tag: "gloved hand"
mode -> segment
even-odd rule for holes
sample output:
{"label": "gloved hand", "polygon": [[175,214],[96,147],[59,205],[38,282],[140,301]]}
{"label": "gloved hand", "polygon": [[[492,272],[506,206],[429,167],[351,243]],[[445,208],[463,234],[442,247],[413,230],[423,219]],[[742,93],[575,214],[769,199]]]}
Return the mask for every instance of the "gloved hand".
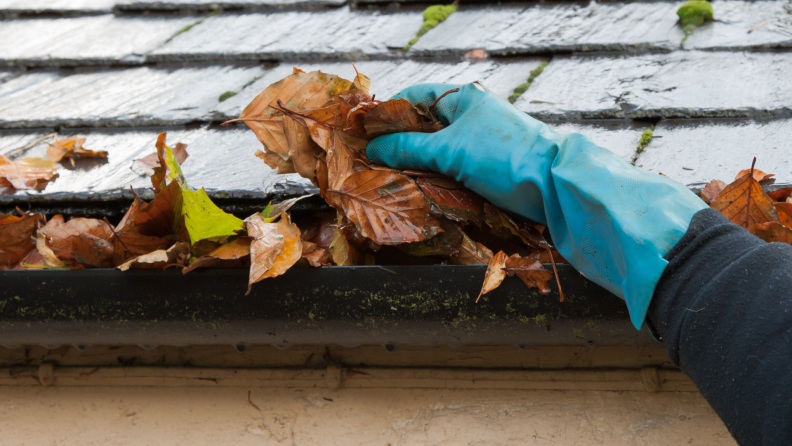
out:
{"label": "gloved hand", "polygon": [[431,104],[446,91],[458,87],[460,91],[446,96],[437,105],[438,120],[448,127],[436,133],[403,133],[387,135],[372,140],[367,146],[367,155],[372,162],[402,169],[430,169],[453,177],[500,208],[511,211],[546,226],[558,251],[583,275],[626,301],[633,324],[640,330],[656,285],[667,263],[663,257],[685,233],[694,213],[708,206],[684,186],[661,175],[643,173],[617,155],[594,144],[582,134],[558,134],[543,123],[527,115],[477,83],[464,85],[426,84],[408,88],[396,95],[413,103]]}

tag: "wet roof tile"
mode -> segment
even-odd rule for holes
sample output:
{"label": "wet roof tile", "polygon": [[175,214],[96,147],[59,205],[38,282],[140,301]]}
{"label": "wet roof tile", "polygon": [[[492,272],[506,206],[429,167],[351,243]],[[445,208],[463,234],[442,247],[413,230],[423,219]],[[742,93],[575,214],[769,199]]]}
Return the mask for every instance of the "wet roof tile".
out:
{"label": "wet roof tile", "polygon": [[74,12],[95,13],[110,12],[115,4],[117,0],[2,0],[0,3],[0,12],[11,13],[24,13],[28,14],[43,13],[70,13]]}
{"label": "wet roof tile", "polygon": [[21,75],[0,85],[0,127],[11,128],[53,126],[120,126],[143,125],[176,125],[203,118],[218,102],[218,97],[225,91],[238,89],[254,78],[263,74],[266,70],[260,67],[213,66],[198,68],[185,68],[172,70],[144,67],[121,70],[105,70],[78,74],[64,75],[54,72],[41,72]]}
{"label": "wet roof tile", "polygon": [[121,18],[110,15],[52,19],[25,19],[0,21],[0,64],[11,65],[80,65],[122,63],[142,63],[144,55],[160,46],[171,36],[184,27],[194,22],[196,18]]}
{"label": "wet roof tile", "polygon": [[619,120],[604,120],[602,121],[580,122],[550,122],[549,126],[555,131],[562,134],[571,133],[579,133],[588,137],[592,142],[613,152],[629,162],[633,161],[637,155],[636,148],[644,130],[652,127],[648,124]]}
{"label": "wet roof tile", "polygon": [[792,75],[792,53],[764,53],[679,51],[674,53],[631,56],[578,58],[574,57],[554,58],[526,93],[517,100],[515,106],[541,119],[663,118],[684,117],[746,117],[776,115],[789,115],[792,110]]}
{"label": "wet roof tile", "polygon": [[164,11],[187,10],[213,8],[221,8],[225,10],[233,9],[254,10],[261,8],[283,9],[292,8],[302,8],[316,6],[340,6],[345,4],[347,0],[168,0],[164,1],[156,0],[118,0],[116,7],[122,11],[155,10]]}
{"label": "wet roof tile", "polygon": [[753,157],[757,157],[756,167],[766,172],[775,173],[778,184],[792,184],[792,159],[790,149],[792,138],[792,118],[767,121],[735,120],[675,120],[661,121],[654,131],[653,140],[636,161],[636,165],[643,170],[655,173],[661,172],[673,179],[687,185],[700,187],[715,178],[729,183],[740,170],[750,168]]}
{"label": "wet roof tile", "polygon": [[[502,97],[507,97],[518,84],[524,83],[530,72],[541,64],[543,60],[536,58],[504,63],[489,61],[446,63],[439,63],[408,61],[368,61],[356,62],[357,69],[372,79],[371,92],[380,98],[389,98],[404,88],[415,84],[435,82],[450,83],[465,83],[480,81]],[[218,105],[216,109],[218,119],[227,119],[236,118],[250,101],[269,85],[292,73],[292,64],[283,63],[232,98]],[[348,79],[353,79],[356,73],[349,62],[336,62],[317,64],[295,64],[305,71],[318,70],[339,75]]]}
{"label": "wet roof tile", "polygon": [[210,17],[152,53],[148,59],[155,61],[208,60],[259,60],[263,59],[298,60],[338,58],[349,59],[394,56],[393,48],[404,47],[422,24],[421,13],[403,13],[385,14],[375,11],[352,11],[346,7],[337,10],[314,12],[291,12],[264,14],[220,15]]}
{"label": "wet roof tile", "polygon": [[716,20],[705,24],[694,32],[686,41],[685,47],[692,49],[731,49],[765,47],[771,48],[792,47],[792,3],[784,1],[760,1],[752,2],[730,1],[718,1],[713,3]]}

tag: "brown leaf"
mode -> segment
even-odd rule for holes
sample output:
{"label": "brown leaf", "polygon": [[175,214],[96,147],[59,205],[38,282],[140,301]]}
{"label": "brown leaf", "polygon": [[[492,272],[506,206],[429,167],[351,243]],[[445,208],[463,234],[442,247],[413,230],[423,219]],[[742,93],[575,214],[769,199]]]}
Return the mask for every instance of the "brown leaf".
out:
{"label": "brown leaf", "polygon": [[[75,218],[67,222],[49,227],[45,232],[45,244],[60,261],[77,263],[88,267],[108,267],[112,266],[113,249],[111,241],[113,235],[112,228],[105,222],[97,219]],[[47,253],[39,251],[47,260]]]}
{"label": "brown leaf", "polygon": [[[440,176],[438,177],[434,177],[422,178],[422,180],[431,184],[438,187],[446,189],[461,189],[465,187],[463,183],[457,181],[450,177],[446,176]],[[410,176],[407,172],[401,172],[406,175]]]}
{"label": "brown leaf", "polygon": [[776,175],[774,174],[769,174],[765,173],[760,170],[751,168],[753,169],[747,169],[741,171],[735,176],[735,182],[744,176],[749,174],[753,170],[753,178],[762,185],[770,185],[774,183],[775,179],[770,178]]}
{"label": "brown leaf", "polygon": [[510,275],[516,274],[529,288],[537,287],[541,293],[546,294],[550,293],[550,288],[547,282],[553,277],[552,273],[544,268],[540,260],[535,257],[524,257],[514,254],[506,262],[504,271]]}
{"label": "brown leaf", "polygon": [[498,287],[502,283],[506,276],[506,272],[504,270],[508,256],[503,251],[499,251],[490,261],[487,269],[483,285],[479,295],[476,300],[477,303],[481,296],[490,292]]}
{"label": "brown leaf", "polygon": [[352,87],[352,83],[337,76],[314,71],[309,73],[296,72],[280,81],[269,86],[248,105],[237,120],[245,122],[268,151],[278,155],[284,160],[288,160],[289,154],[288,144],[282,123],[285,114],[279,109],[278,100],[282,101],[287,108],[297,112],[301,112],[323,106],[335,95]]}
{"label": "brown leaf", "polygon": [[704,187],[700,195],[702,199],[705,203],[710,204],[726,186],[725,182],[718,180],[714,179]]}
{"label": "brown leaf", "polygon": [[333,238],[333,234],[337,227],[336,220],[336,213],[328,211],[314,214],[311,218],[305,219],[300,223],[301,235],[302,240],[313,243],[320,248],[329,248]]}
{"label": "brown leaf", "polygon": [[13,215],[8,215],[0,214],[0,249],[4,254],[6,265],[0,265],[0,269],[11,268],[22,260],[35,246],[35,234],[39,224],[45,224],[45,218],[42,214],[26,213],[20,217]]}
{"label": "brown leaf", "polygon": [[345,214],[359,229],[363,235],[380,244],[396,244],[424,240],[430,238],[440,232],[439,221],[431,217],[423,194],[414,183],[406,177],[396,174],[373,171],[361,171],[351,175],[339,190],[328,190],[328,195],[340,204]]}
{"label": "brown leaf", "polygon": [[281,275],[300,259],[302,251],[299,228],[291,222],[287,213],[281,214],[281,220],[276,223],[266,223],[260,213],[256,213],[246,219],[245,222],[248,233],[253,239],[250,246],[251,258],[251,264],[248,294],[253,284],[266,278]]}
{"label": "brown leaf", "polygon": [[457,222],[468,221],[479,223],[484,220],[484,205],[486,201],[482,197],[467,189],[448,189],[437,186],[422,178],[417,178],[416,183],[424,194],[432,209],[450,219]]}
{"label": "brown leaf", "polygon": [[748,228],[749,231],[768,243],[773,242],[777,242],[789,244],[792,244],[792,229],[789,228],[779,223],[773,222],[767,222],[755,224]]}
{"label": "brown leaf", "polygon": [[462,265],[467,264],[488,264],[493,255],[491,251],[483,245],[474,241],[455,223],[443,217],[440,221],[440,226],[443,232],[427,240],[411,243],[402,244],[398,246],[400,250],[414,256],[440,256],[449,258],[450,263]]}
{"label": "brown leaf", "polygon": [[[136,160],[135,161],[144,167],[145,173],[150,176],[154,175],[155,169],[160,167],[159,155],[155,152],[144,157]],[[189,156],[188,152],[186,151],[187,145],[182,143],[178,143],[171,149],[176,160],[180,165],[184,163]],[[163,143],[164,145],[164,138]]]}
{"label": "brown leaf", "polygon": [[46,265],[52,267],[64,267],[65,263],[60,260],[46,243],[46,239],[49,232],[55,227],[64,224],[65,222],[64,218],[59,214],[52,217],[46,224],[46,225],[39,229],[36,235],[36,248],[43,258]]}
{"label": "brown leaf", "polygon": [[776,210],[778,218],[780,223],[785,226],[792,229],[792,203],[782,202],[784,203],[775,203],[774,206]]}
{"label": "brown leaf", "polygon": [[58,177],[55,173],[57,167],[54,161],[43,158],[24,158],[19,160],[13,161],[4,156],[0,156],[0,187],[12,187],[19,190],[31,189],[42,190],[46,187],[47,183]]}
{"label": "brown leaf", "polygon": [[135,217],[138,212],[142,210],[144,205],[147,204],[143,200],[136,196],[132,204],[119,222],[115,229],[119,232],[123,231],[127,225],[131,224]]}
{"label": "brown leaf", "polygon": [[364,124],[367,134],[372,137],[391,133],[406,132],[418,132],[431,133],[436,132],[444,128],[441,124],[427,119],[419,113],[418,109],[405,99],[398,98],[380,103],[369,111],[364,118]]}
{"label": "brown leaf", "polygon": [[113,266],[119,266],[132,258],[144,255],[159,250],[165,250],[174,244],[176,240],[169,240],[157,237],[149,236],[136,233],[124,232],[116,232],[115,236],[112,241],[113,243]]}
{"label": "brown leaf", "polygon": [[549,245],[542,234],[532,225],[525,223],[518,223],[498,208],[488,203],[484,203],[485,218],[486,222],[494,234],[500,237],[507,238],[511,235],[517,236],[529,247],[536,249],[548,249]]}
{"label": "brown leaf", "polygon": [[250,260],[250,247],[253,239],[249,237],[240,237],[240,238],[227,242],[211,252],[195,260],[187,267],[183,268],[182,272],[185,274],[198,268],[228,268],[247,267]]}
{"label": "brown leaf", "polygon": [[356,73],[356,77],[354,78],[353,83],[354,88],[367,92],[370,90],[371,80],[366,76],[358,72],[356,67],[353,62],[352,65]]}
{"label": "brown leaf", "polygon": [[[40,269],[46,265],[43,256],[39,253],[37,249],[33,249],[12,269],[27,270],[36,270]],[[29,265],[31,266],[24,266]]]}
{"label": "brown leaf", "polygon": [[768,194],[771,198],[777,201],[782,202],[786,201],[792,194],[792,186],[788,186],[790,187],[785,187],[769,193]]}
{"label": "brown leaf", "polygon": [[330,254],[328,249],[319,247],[314,243],[303,240],[302,243],[302,258],[306,260],[311,266],[316,267],[327,266],[331,265],[330,258]]}
{"label": "brown leaf", "polygon": [[283,120],[284,133],[288,147],[288,160],[293,164],[295,172],[313,182],[316,178],[316,161],[318,154],[322,152],[322,148],[316,144],[309,133],[307,126],[304,122],[298,118],[292,118],[288,117]]}
{"label": "brown leaf", "polygon": [[190,257],[190,247],[188,243],[181,242],[177,242],[170,248],[166,250],[159,250],[131,259],[116,268],[122,271],[126,271],[130,269],[164,269],[170,266],[179,266],[186,265]]}
{"label": "brown leaf", "polygon": [[271,168],[277,171],[277,174],[284,174],[295,173],[297,172],[295,167],[291,160],[287,160],[272,152],[257,150],[255,156],[261,159]]}
{"label": "brown leaf", "polygon": [[179,220],[175,217],[181,215],[181,210],[182,200],[181,189],[177,181],[173,181],[159,192],[151,202],[143,204],[142,208],[134,213],[131,222],[125,222],[124,230],[127,232],[132,232],[155,237],[163,237],[173,234],[178,225]]}
{"label": "brown leaf", "polygon": [[108,153],[105,151],[93,151],[85,149],[81,146],[85,143],[85,138],[66,138],[55,141],[47,147],[47,157],[53,161],[58,162],[67,159],[74,165],[75,158],[107,158]]}
{"label": "brown leaf", "polygon": [[773,200],[766,194],[754,175],[747,174],[741,176],[722,190],[715,200],[711,203],[711,207],[725,216],[734,223],[742,226],[746,229],[755,224],[769,222],[778,222]]}
{"label": "brown leaf", "polygon": [[360,265],[364,263],[364,256],[346,240],[343,234],[339,229],[335,229],[333,235],[333,239],[330,246],[329,251],[332,257],[333,262],[338,266],[349,266]]}

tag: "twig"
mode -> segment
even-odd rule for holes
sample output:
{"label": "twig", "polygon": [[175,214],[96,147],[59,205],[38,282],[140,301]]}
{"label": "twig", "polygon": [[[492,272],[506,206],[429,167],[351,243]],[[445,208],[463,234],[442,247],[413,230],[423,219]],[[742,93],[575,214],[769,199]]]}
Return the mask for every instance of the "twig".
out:
{"label": "twig", "polygon": [[746,32],[749,33],[750,33],[761,28],[767,24],[767,20],[764,20],[762,23],[751,28]]}
{"label": "twig", "polygon": [[552,252],[549,247],[545,247],[550,257],[551,263],[552,266],[554,271],[557,284],[559,290],[560,298],[560,302],[564,302],[564,296],[562,288],[558,274],[555,261]]}
{"label": "twig", "polygon": [[39,138],[35,140],[29,144],[10,153],[9,152],[9,156],[16,155],[14,154],[20,153],[29,149],[33,147],[42,141],[49,138],[56,138],[58,134],[59,133],[56,132],[49,134]]}
{"label": "twig", "polygon": [[749,186],[747,192],[746,211],[746,215],[745,228],[747,229],[750,225],[749,226],[750,212],[750,207],[752,191],[752,186],[751,182],[755,180],[753,176],[756,159],[754,156],[752,164],[749,175],[750,175],[749,180]]}
{"label": "twig", "polygon": [[389,269],[382,266],[378,266],[378,268],[395,275],[399,274],[398,273],[394,271]]}
{"label": "twig", "polygon": [[707,307],[703,307],[699,309],[695,310],[684,307],[683,307],[685,310],[696,313],[701,311],[705,309]]}
{"label": "twig", "polygon": [[252,402],[251,397],[251,392],[249,389],[248,394],[248,401],[250,405],[260,412],[261,412],[261,410],[257,405]]}
{"label": "twig", "polygon": [[103,219],[109,226],[111,231],[114,235],[116,240],[120,241],[119,242],[127,253],[132,254],[130,250],[128,249],[115,230],[113,226],[106,217],[103,217]]}
{"label": "twig", "polygon": [[427,108],[431,112],[435,107],[439,101],[447,95],[451,93],[459,92],[460,90],[459,88],[456,88],[449,90],[444,93],[434,101],[434,103]]}

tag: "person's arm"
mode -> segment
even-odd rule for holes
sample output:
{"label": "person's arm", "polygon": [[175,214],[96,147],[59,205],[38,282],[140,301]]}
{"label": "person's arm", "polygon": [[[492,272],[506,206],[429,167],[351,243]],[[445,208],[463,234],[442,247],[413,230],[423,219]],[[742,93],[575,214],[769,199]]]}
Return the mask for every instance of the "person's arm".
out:
{"label": "person's arm", "polygon": [[792,445],[792,246],[779,243],[766,243],[731,222],[714,210],[706,209],[695,214],[686,233],[665,257],[669,263],[656,288],[647,317],[665,343],[670,359],[687,374],[723,421],[740,445]]}
{"label": "person's arm", "polygon": [[792,296],[792,246],[764,242],[720,216],[684,186],[662,176],[643,173],[619,157],[578,134],[560,135],[477,84],[457,85],[428,84],[408,88],[397,95],[414,103],[430,105],[446,91],[459,86],[460,92],[445,96],[438,104],[439,120],[448,127],[433,134],[403,133],[383,136],[370,141],[366,152],[371,161],[397,168],[430,169],[449,175],[499,207],[546,225],[558,251],[582,274],[625,300],[636,329],[642,326],[646,318],[666,342],[670,358],[690,377],[741,445],[792,445]]}

